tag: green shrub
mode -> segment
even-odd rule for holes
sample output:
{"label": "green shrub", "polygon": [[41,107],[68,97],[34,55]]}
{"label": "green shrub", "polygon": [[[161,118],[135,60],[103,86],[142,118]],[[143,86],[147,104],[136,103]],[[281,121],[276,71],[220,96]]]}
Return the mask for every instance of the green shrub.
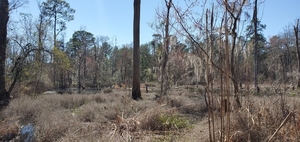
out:
{"label": "green shrub", "polygon": [[180,129],[187,128],[189,124],[189,121],[188,120],[184,118],[179,116],[180,115],[168,114],[161,114],[159,117],[159,121],[162,127],[162,130],[176,130]]}

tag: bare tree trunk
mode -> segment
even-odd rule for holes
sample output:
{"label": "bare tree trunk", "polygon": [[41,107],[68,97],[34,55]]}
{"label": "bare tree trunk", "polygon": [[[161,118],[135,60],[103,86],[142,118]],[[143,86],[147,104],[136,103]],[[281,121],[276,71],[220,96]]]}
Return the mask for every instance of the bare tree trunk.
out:
{"label": "bare tree trunk", "polygon": [[44,20],[42,15],[40,15],[39,18],[40,22],[39,20],[39,25],[37,26],[38,34],[38,47],[39,49],[36,54],[37,54],[36,56],[36,60],[39,65],[42,61],[42,57],[41,53],[43,46],[42,42],[42,38],[44,34],[43,29],[42,31],[43,25],[43,20]]}
{"label": "bare tree trunk", "polygon": [[258,21],[257,20],[257,0],[255,0],[255,4],[253,16],[254,30],[254,63],[255,61],[254,66],[254,83],[257,93],[259,93],[258,80],[258,40],[257,25]]}
{"label": "bare tree trunk", "polygon": [[[209,37],[210,41],[210,57],[209,61],[210,75],[209,74],[210,80],[210,85],[209,85],[211,92],[211,104],[213,108],[215,107],[214,104],[214,97],[213,92],[214,92],[213,88],[214,82],[213,77],[214,79],[213,74],[213,68],[212,64],[213,56],[213,51],[214,43],[213,34],[214,26],[213,28],[214,18],[214,4],[212,7],[210,23],[210,33]],[[216,141],[215,132],[215,120],[214,113],[212,113],[212,124],[213,130],[212,128],[213,134],[213,140]]]}
{"label": "bare tree trunk", "polygon": [[84,69],[83,71],[84,79],[88,78],[87,77],[87,67],[86,63],[87,53],[87,44],[84,49],[84,60],[83,58],[84,65]]}
{"label": "bare tree trunk", "polygon": [[236,44],[237,35],[236,31],[238,18],[240,16],[234,17],[234,25],[232,31],[232,33],[231,33],[233,37],[232,36],[233,40],[231,52],[231,56],[230,63],[231,71],[230,69],[232,77],[231,79],[233,83],[234,87],[234,94],[235,100],[237,104],[238,107],[241,107],[241,105],[237,92],[238,94],[239,89],[238,82],[238,78],[236,74],[234,58],[235,58],[235,53],[234,55]]}
{"label": "bare tree trunk", "polygon": [[[208,101],[208,106],[209,114],[208,112],[209,118],[208,117],[209,127],[209,131],[210,141],[216,141],[215,136],[215,125],[213,109],[214,108],[213,85],[213,69],[212,64],[213,52],[213,31],[214,13],[213,8],[214,10],[214,6],[212,6],[212,8],[210,18],[210,23],[208,22],[209,20],[209,13],[207,8],[206,15],[206,29],[207,47],[207,52],[209,55],[208,57],[207,55],[207,60],[206,65],[207,63],[206,70],[206,78],[207,82],[206,86]],[[210,27],[210,32],[208,28],[208,27]]]}
{"label": "bare tree trunk", "polygon": [[[221,116],[220,120],[221,122],[220,131],[221,129],[220,137],[220,141],[223,142],[224,140],[224,124],[225,108],[224,109],[225,105],[224,103],[223,103],[225,99],[224,92],[224,83],[223,79],[224,75],[222,71],[220,71],[220,89],[221,103],[220,110]],[[224,63],[224,59],[222,47],[223,47],[222,34],[222,30],[220,30],[219,37],[220,35],[219,40],[219,44],[220,48],[219,51],[219,55],[220,59],[219,60],[220,67],[222,70]],[[223,17],[220,25],[223,26],[224,19]]]}
{"label": "bare tree trunk", "polygon": [[300,88],[300,56],[299,41],[299,34],[298,36],[299,32],[299,20],[298,18],[296,25],[295,27],[294,25],[294,31],[296,39],[295,41],[296,45],[297,52],[298,64],[298,72],[297,76],[298,78],[298,82],[297,87]]}
{"label": "bare tree trunk", "polygon": [[57,36],[57,32],[56,34],[57,30],[56,32],[57,26],[57,18],[58,20],[57,15],[56,6],[55,4],[53,8],[54,12],[54,30],[53,28],[54,32],[53,35],[54,33],[53,38],[54,38],[53,41],[54,42],[53,45],[54,47],[58,46],[56,45],[57,43],[56,42],[57,38],[56,40]]}
{"label": "bare tree trunk", "polygon": [[142,99],[141,95],[140,86],[140,46],[139,48],[140,44],[140,6],[141,0],[134,0],[134,13],[133,32],[133,44],[134,48],[133,61],[133,80],[132,93],[132,97],[135,101],[136,100]]}
{"label": "bare tree trunk", "polygon": [[235,57],[234,54],[235,49],[236,45],[237,34],[236,30],[238,25],[237,25],[241,15],[242,11],[242,9],[246,1],[247,0],[243,0],[239,8],[240,9],[234,9],[235,7],[235,5],[233,5],[233,9],[226,0],[224,4],[227,12],[229,13],[233,21],[232,26],[231,33],[233,42],[232,45],[231,52],[230,67],[231,75],[232,75],[231,79],[233,83],[234,87],[234,94],[235,100],[237,104],[238,107],[241,107],[241,104],[237,92],[238,94],[239,88],[238,81],[237,81],[238,79],[236,75],[234,60]]}
{"label": "bare tree trunk", "polygon": [[[216,140],[213,139],[212,133],[213,135],[214,133],[212,129],[212,123],[213,123],[212,121],[213,113],[211,101],[212,97],[211,99],[210,81],[211,81],[210,78],[210,74],[209,61],[211,57],[210,56],[206,56],[206,82],[207,82],[205,87],[207,95],[206,96],[208,101],[207,105],[208,109],[208,117],[209,133],[209,138],[211,142]],[[209,38],[208,21],[208,8],[206,11],[206,18],[205,16],[206,22],[206,51],[209,55],[209,48],[213,48],[211,47],[209,47]]]}
{"label": "bare tree trunk", "polygon": [[98,49],[96,48],[98,48],[95,44],[94,48],[95,56],[94,54],[94,59],[96,62],[95,66],[93,82],[97,90],[98,89],[99,89],[98,77],[99,67],[100,62],[98,56],[97,58],[98,53]]}
{"label": "bare tree trunk", "polygon": [[172,3],[172,0],[166,1],[168,0],[165,0],[165,4],[167,8],[167,11],[165,19],[164,19],[166,23],[165,24],[165,33],[163,49],[162,58],[161,78],[161,96],[166,95],[168,86],[168,77],[166,69],[167,63],[168,62],[169,48],[170,41],[169,38],[169,21],[170,11]]}
{"label": "bare tree trunk", "polygon": [[78,87],[78,93],[81,93],[81,59],[79,56],[79,60],[78,63],[79,61],[78,68],[78,83],[77,81],[78,85],[77,83]]}
{"label": "bare tree trunk", "polygon": [[9,5],[8,0],[1,0],[0,3],[0,52],[1,50],[0,55],[0,107],[8,104],[9,96],[8,92],[6,90],[5,71],[6,50],[7,45],[7,24],[9,17],[9,10],[8,12]]}
{"label": "bare tree trunk", "polygon": [[[57,77],[57,72],[56,74],[57,70],[56,65],[54,65],[55,59],[56,61],[55,56],[53,56],[53,71],[54,69],[53,74],[53,85],[55,86],[52,86],[56,89],[57,89],[57,85],[56,81]],[[53,33],[54,31],[53,36],[53,47],[56,48],[56,31],[57,17],[56,13],[55,11],[54,18],[54,29]],[[60,50],[59,47],[58,49]],[[54,8],[55,10],[55,7]]]}
{"label": "bare tree trunk", "polygon": [[[230,91],[229,74],[230,70],[229,57],[229,41],[228,27],[228,21],[227,12],[225,12],[225,21],[224,19],[225,23],[225,68],[226,68],[225,72],[226,76],[225,75],[226,95],[226,104],[227,108],[226,110],[227,114],[226,125],[226,138],[229,138],[230,134],[230,106],[229,108],[230,100]],[[226,5],[227,4],[227,0],[225,0]]]}
{"label": "bare tree trunk", "polygon": [[291,57],[290,51],[290,47],[288,46],[286,46],[287,50],[287,66],[286,64],[287,68],[287,72],[292,71]]}

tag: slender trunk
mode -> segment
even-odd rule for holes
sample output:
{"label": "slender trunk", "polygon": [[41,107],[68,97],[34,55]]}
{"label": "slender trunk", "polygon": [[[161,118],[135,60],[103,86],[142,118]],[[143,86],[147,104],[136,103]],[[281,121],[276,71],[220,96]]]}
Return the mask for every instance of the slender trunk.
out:
{"label": "slender trunk", "polygon": [[258,21],[257,20],[257,0],[255,0],[255,4],[253,16],[254,30],[254,63],[255,61],[254,66],[254,75],[255,73],[254,79],[254,83],[257,93],[259,93],[258,80],[258,40],[257,25]]}
{"label": "slender trunk", "polygon": [[[220,91],[221,101],[220,106],[221,104],[220,108],[221,116],[220,120],[221,122],[220,131],[221,129],[220,137],[220,141],[223,142],[224,140],[224,123],[225,109],[223,103],[225,98],[224,93],[224,85],[223,78],[224,76],[222,71],[220,71]],[[220,48],[219,51],[219,55],[220,59],[219,60],[220,64],[220,68],[223,69],[224,61],[223,63],[224,59],[223,53],[222,46],[223,48],[222,35],[222,30],[220,30],[219,37],[220,35],[219,40],[219,44]],[[223,27],[224,18],[222,18],[221,24]]]}
{"label": "slender trunk", "polygon": [[[206,56],[206,82],[207,82],[205,87],[207,95],[206,95],[208,102],[208,118],[209,132],[209,136],[210,142],[215,141],[213,138],[212,134],[214,133],[212,129],[212,123],[213,123],[212,121],[213,113],[211,101],[212,97],[211,99],[210,81],[211,81],[210,78],[210,71],[209,64],[210,56]],[[206,11],[206,18],[205,16],[206,22],[206,40],[207,38],[206,43],[206,51],[209,55],[209,38],[208,21],[208,8]]]}
{"label": "slender trunk", "polygon": [[212,65],[213,51],[212,53],[213,45],[213,20],[214,22],[213,11],[214,7],[213,5],[210,17],[210,24],[208,20],[209,17],[208,10],[206,12],[206,28],[207,48],[207,52],[209,56],[207,56],[207,62],[206,73],[207,87],[206,85],[207,91],[208,102],[209,108],[208,107],[209,112],[209,125],[210,141],[216,141],[215,136],[215,132],[214,134],[215,129],[213,107],[214,109],[213,86],[213,70]]}
{"label": "slender trunk", "polygon": [[298,82],[297,87],[300,88],[300,56],[299,41],[299,20],[298,18],[296,25],[295,27],[294,25],[294,29],[296,40],[295,40],[297,52],[298,64],[298,76],[297,74]]}
{"label": "slender trunk", "polygon": [[132,97],[135,101],[136,100],[142,99],[141,95],[140,86],[140,46],[140,8],[141,0],[134,0],[134,12],[133,31],[133,41],[134,47],[133,60],[133,80],[132,93]]}
{"label": "slender trunk", "polygon": [[[209,65],[210,71],[209,75],[210,79],[210,87],[209,85],[211,92],[211,104],[214,109],[214,105],[213,86],[214,82],[213,77],[213,65],[212,67],[213,51],[214,43],[213,36],[213,32],[214,28],[213,30],[214,16],[214,6],[213,4],[212,9],[210,23],[210,35],[209,40],[210,38],[210,52],[209,50],[210,54]],[[215,119],[213,113],[212,114],[212,126],[213,130],[212,128],[213,134],[213,140],[216,141],[215,132]]]}
{"label": "slender trunk", "polygon": [[235,29],[234,27],[232,31],[233,31],[232,35],[233,33],[233,40],[231,52],[231,58],[230,62],[231,70],[230,69],[232,77],[231,79],[233,83],[234,87],[234,97],[238,107],[241,107],[241,105],[238,95],[239,88],[237,79],[238,79],[236,74],[234,60],[235,54],[234,56],[235,46],[236,48],[236,44],[237,32],[236,34]]}
{"label": "slender trunk", "polygon": [[[54,16],[54,29],[53,33],[54,31],[53,36],[53,46],[55,49],[56,45],[56,26],[57,22],[56,24],[57,20],[57,16],[55,11]],[[55,89],[57,89],[56,79],[57,73],[56,74],[57,70],[56,65],[54,65],[53,68],[54,72],[53,70],[53,84]],[[53,58],[53,65],[55,61],[56,60],[54,55]],[[55,6],[54,9],[56,8]]]}
{"label": "slender trunk", "polygon": [[1,0],[0,3],[0,52],[1,50],[0,55],[0,107],[8,104],[9,96],[8,92],[6,90],[5,71],[6,50],[7,45],[7,24],[9,17],[9,13],[8,9],[9,5],[8,0]]}
{"label": "slender trunk", "polygon": [[[54,42],[53,40],[53,46],[56,47],[56,38],[57,34],[56,33],[57,19],[57,14],[55,10],[54,17],[54,33],[53,38]],[[53,8],[56,9],[56,7]]]}
{"label": "slender trunk", "polygon": [[38,48],[39,50],[37,51],[36,60],[39,65],[42,61],[42,57],[41,53],[42,54],[41,52],[43,47],[42,41],[42,38],[44,33],[42,29],[43,23],[43,18],[41,14],[39,17],[39,20],[40,18],[38,29],[37,27],[38,33]]}
{"label": "slender trunk", "polygon": [[[230,98],[230,91],[229,74],[230,70],[229,57],[229,42],[228,25],[228,21],[227,12],[225,12],[225,21],[224,19],[225,23],[225,68],[226,68],[225,72],[226,76],[225,75],[226,95],[226,104],[227,108],[226,113],[227,111],[226,128],[226,137],[229,138],[230,134],[230,110],[228,106],[229,106]],[[227,0],[225,0],[226,5],[228,3]]]}
{"label": "slender trunk", "polygon": [[85,46],[84,57],[83,61],[84,63],[84,71],[83,69],[84,74],[83,75],[85,80],[87,77],[87,71],[86,62],[87,54],[87,50]]}
{"label": "slender trunk", "polygon": [[99,86],[98,81],[98,77],[99,67],[99,63],[100,63],[98,58],[97,57],[98,51],[96,45],[94,48],[95,56],[94,54],[94,59],[96,62],[95,67],[94,78],[93,82],[95,86],[96,84],[95,88],[96,86],[97,90]]}
{"label": "slender trunk", "polygon": [[290,47],[288,46],[286,46],[287,50],[287,64],[286,65],[288,70],[286,71],[289,71],[287,72],[292,71],[292,67],[290,53]]}
{"label": "slender trunk", "polygon": [[168,76],[166,71],[167,61],[168,63],[169,47],[170,42],[169,37],[169,21],[170,11],[172,3],[172,0],[166,1],[168,0],[165,0],[166,8],[167,6],[167,11],[165,19],[164,19],[166,23],[165,24],[165,35],[164,40],[162,60],[161,77],[161,96],[164,95],[166,95],[168,86]]}
{"label": "slender trunk", "polygon": [[78,63],[79,61],[78,68],[78,93],[81,93],[81,76],[80,78],[81,74],[80,72],[81,72],[80,68],[81,70],[81,59],[79,56],[79,60]]}
{"label": "slender trunk", "polygon": [[[234,55],[236,44],[237,34],[236,30],[238,25],[238,22],[240,18],[242,12],[242,8],[246,1],[247,0],[243,0],[240,7],[237,11],[232,11],[230,6],[229,5],[227,1],[225,1],[225,4],[227,12],[230,14],[233,21],[231,32],[233,42],[232,45],[231,53],[230,66],[231,75],[232,75],[231,79],[233,83],[234,87],[234,94],[235,100],[237,104],[238,107],[241,107],[241,104],[237,93],[239,88],[237,79],[238,79],[235,72],[235,66],[234,61],[235,56]],[[236,16],[235,14],[236,12]]]}

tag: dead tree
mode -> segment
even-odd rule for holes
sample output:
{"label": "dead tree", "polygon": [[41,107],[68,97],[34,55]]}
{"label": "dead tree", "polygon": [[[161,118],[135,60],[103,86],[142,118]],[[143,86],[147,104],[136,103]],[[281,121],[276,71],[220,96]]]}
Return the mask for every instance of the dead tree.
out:
{"label": "dead tree", "polygon": [[[209,118],[208,117],[209,127],[209,131],[210,141],[216,141],[215,136],[215,132],[214,134],[215,128],[215,120],[213,111],[214,105],[213,85],[214,84],[213,79],[213,68],[211,62],[212,64],[213,56],[213,52],[214,42],[213,38],[214,22],[214,4],[210,12],[207,8],[206,13],[206,40],[206,49],[209,56],[206,57],[207,62],[206,63],[206,78],[207,84],[206,82],[206,87],[208,102],[208,108],[209,114],[208,112]],[[210,15],[208,14],[211,13]]]}
{"label": "dead tree", "polygon": [[255,0],[255,3],[253,15],[254,33],[254,69],[255,67],[254,72],[255,76],[254,78],[254,82],[257,93],[259,93],[258,80],[258,37],[257,28],[258,30],[257,26],[258,22],[257,17],[257,0]]}
{"label": "dead tree", "polygon": [[299,19],[297,19],[296,25],[294,27],[294,33],[296,38],[295,39],[296,49],[297,53],[298,65],[298,72],[297,76],[298,78],[298,82],[297,87],[300,88],[300,56],[299,41]]}
{"label": "dead tree", "polygon": [[[227,12],[225,12],[224,19],[225,38],[225,88],[226,92],[227,106],[228,106],[229,106],[230,98],[230,91],[229,74],[230,70],[229,57],[229,34],[227,29],[228,27],[228,21]],[[229,138],[230,134],[230,118],[229,107],[227,107],[227,109],[226,111],[228,112],[226,116],[227,116],[226,123],[225,132],[226,130],[226,137]],[[227,3],[227,0],[225,0],[225,3]]]}
{"label": "dead tree", "polygon": [[170,11],[172,4],[172,0],[166,1],[168,0],[165,0],[165,3],[167,10],[166,14],[164,18],[165,24],[164,39],[163,46],[163,50],[161,64],[161,96],[164,95],[166,95],[168,86],[168,77],[166,68],[168,60],[169,50],[170,40],[169,35]]}
{"label": "dead tree", "polygon": [[1,0],[0,3],[0,51],[1,49],[0,56],[0,106],[9,104],[8,103],[9,97],[9,95],[6,90],[5,73],[5,62],[6,58],[7,36],[7,24],[9,17],[9,5],[8,0]]}
{"label": "dead tree", "polygon": [[236,49],[237,33],[237,31],[238,23],[241,17],[242,10],[246,2],[246,0],[242,0],[240,4],[239,1],[235,1],[231,3],[227,2],[227,0],[222,4],[225,6],[226,12],[228,12],[230,16],[231,21],[231,28],[229,29],[224,29],[230,31],[230,34],[232,38],[231,49],[230,60],[230,64],[231,80],[233,82],[234,88],[234,95],[236,103],[238,107],[241,107],[241,104],[237,92],[238,94],[239,89],[238,80],[238,78],[236,74],[235,65],[235,55],[234,53]]}
{"label": "dead tree", "polygon": [[133,61],[134,59],[133,66],[133,79],[132,94],[132,98],[135,100],[142,99],[141,95],[140,86],[140,46],[139,48],[140,40],[140,6],[141,0],[134,0],[134,15],[133,32],[134,48]]}

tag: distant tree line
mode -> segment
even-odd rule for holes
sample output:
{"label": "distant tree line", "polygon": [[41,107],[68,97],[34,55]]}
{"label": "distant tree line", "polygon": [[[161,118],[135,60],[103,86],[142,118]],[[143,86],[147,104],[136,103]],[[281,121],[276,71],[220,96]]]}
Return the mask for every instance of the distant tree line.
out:
{"label": "distant tree line", "polygon": [[[161,95],[168,94],[167,90],[173,86],[187,84],[197,84],[224,79],[226,70],[225,62],[229,61],[227,75],[234,87],[234,93],[238,93],[239,89],[247,87],[254,82],[256,69],[258,84],[276,82],[284,84],[298,85],[299,55],[299,37],[298,22],[284,28],[283,32],[268,39],[263,34],[263,30],[267,27],[260,20],[250,16],[255,3],[244,1],[236,1],[226,2],[217,0],[213,5],[215,11],[211,10],[212,5],[196,0],[187,2],[188,7],[177,5],[171,0],[165,0],[162,7],[157,10],[155,20],[149,25],[154,29],[153,40],[140,45],[140,75],[141,82],[160,82]],[[75,11],[65,0],[45,0],[39,4],[40,15],[35,17],[28,13],[20,13],[21,18],[16,21],[9,21],[8,17],[11,10],[8,0],[0,1],[0,32],[1,36],[0,43],[1,51],[6,51],[0,53],[0,92],[1,100],[5,100],[11,96],[17,96],[21,94],[37,95],[47,90],[76,87],[80,93],[82,88],[89,87],[101,88],[119,84],[132,84],[133,70],[133,44],[116,46],[113,41],[106,36],[95,36],[92,31],[81,29],[76,30],[70,39],[65,39],[66,22],[73,20]],[[228,55],[226,55],[226,32],[228,32]],[[254,57],[254,46],[258,48]],[[203,9],[199,15],[199,9]],[[255,64],[255,58],[257,58],[257,64]]]}

